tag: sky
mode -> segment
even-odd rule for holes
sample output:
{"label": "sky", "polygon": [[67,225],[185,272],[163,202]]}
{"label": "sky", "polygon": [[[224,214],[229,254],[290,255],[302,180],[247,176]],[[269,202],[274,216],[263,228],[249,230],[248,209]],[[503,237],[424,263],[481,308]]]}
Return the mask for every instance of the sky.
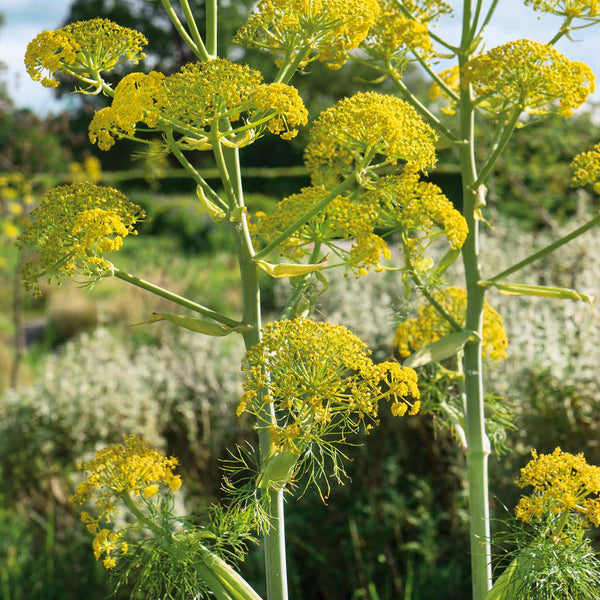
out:
{"label": "sky", "polygon": [[[0,11],[5,17],[5,25],[0,31],[0,59],[9,69],[3,74],[9,93],[19,108],[30,108],[41,114],[60,111],[65,105],[54,99],[52,91],[31,80],[23,67],[23,58],[27,44],[41,31],[60,27],[68,13],[71,0],[0,0]],[[550,15],[544,15],[540,18],[531,8],[524,6],[523,0],[500,0],[493,23],[488,27],[485,46],[489,49],[503,43],[525,37],[542,42],[549,41],[560,25],[561,19]],[[586,62],[600,79],[600,25],[575,32],[574,37],[577,41],[560,40],[557,49],[571,59]],[[447,39],[457,41],[460,28],[460,19],[444,17],[437,26],[436,33]],[[600,102],[600,93],[596,92],[591,99]],[[450,2],[455,6],[460,4],[459,0],[454,0]]]}

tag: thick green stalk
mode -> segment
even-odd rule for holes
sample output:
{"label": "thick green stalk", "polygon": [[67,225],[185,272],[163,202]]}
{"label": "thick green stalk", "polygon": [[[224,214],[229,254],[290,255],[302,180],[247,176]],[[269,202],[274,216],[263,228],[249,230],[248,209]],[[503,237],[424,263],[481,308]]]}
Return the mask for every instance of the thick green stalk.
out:
{"label": "thick green stalk", "polygon": [[[491,585],[491,565],[487,460],[489,453],[489,444],[485,431],[484,403],[481,344],[480,339],[466,342],[463,360],[467,449],[466,454],[469,488],[470,540],[473,600],[484,600]],[[460,116],[461,136],[467,143],[459,148],[463,195],[463,212],[469,228],[469,233],[462,250],[467,293],[466,329],[478,332],[481,337],[483,317],[484,290],[477,283],[481,279],[479,257],[479,222],[475,215],[479,203],[473,185],[477,179],[474,148],[474,112],[471,86],[461,87],[459,108]],[[471,41],[471,0],[464,0],[463,31],[459,64],[461,69],[468,60]]]}
{"label": "thick green stalk", "polygon": [[[241,278],[243,303],[243,321],[253,325],[253,329],[242,334],[247,349],[260,342],[261,314],[260,288],[258,278],[258,268],[253,260],[254,252],[245,213],[241,212],[240,218],[233,223],[233,232]],[[288,600],[283,492],[267,490],[268,498],[268,507],[272,523],[263,540],[264,545],[267,594],[268,600]],[[219,148],[213,148],[224,186],[233,204],[238,207],[243,207],[244,203],[238,150],[231,148],[222,149],[219,144]],[[271,439],[267,429],[263,426],[259,431],[259,444],[261,464],[271,455]],[[275,420],[274,407],[270,402],[264,409],[264,413],[259,416],[259,422],[267,423]]]}
{"label": "thick green stalk", "polygon": [[[471,554],[471,575],[473,590],[473,600],[484,600],[492,581],[490,543],[487,461],[489,453],[489,445],[485,431],[481,350],[481,340],[468,341],[464,349],[463,365],[465,378],[464,389],[466,410],[467,462],[469,485],[470,540]],[[474,151],[474,129],[475,123],[471,89],[461,87],[460,109],[461,135],[468,144],[459,148],[462,179],[464,216],[469,227],[469,233],[462,250],[467,292],[467,311],[465,323],[465,329],[476,331],[482,335],[484,290],[476,284],[481,278],[479,263],[479,222],[476,218],[477,200],[473,185],[477,178]],[[466,53],[461,56],[461,67],[469,59]]]}

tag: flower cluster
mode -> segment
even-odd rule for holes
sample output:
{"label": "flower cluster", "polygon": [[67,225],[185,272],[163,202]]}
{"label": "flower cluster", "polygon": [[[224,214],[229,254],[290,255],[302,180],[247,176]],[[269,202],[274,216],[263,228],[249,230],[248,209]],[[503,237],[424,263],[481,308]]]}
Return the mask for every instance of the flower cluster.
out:
{"label": "flower cluster", "polygon": [[120,192],[112,188],[98,186],[88,183],[61,186],[50,190],[31,213],[32,220],[28,222],[19,240],[20,247],[34,247],[35,257],[24,264],[23,279],[27,288],[39,294],[38,278],[43,275],[53,278],[63,276],[71,277],[78,272],[95,279],[104,275],[112,266],[103,257],[104,253],[118,250],[122,245],[124,237],[130,234],[136,235],[134,224],[144,218],[144,212],[140,207],[132,203]]}
{"label": "flower cluster", "polygon": [[407,258],[413,264],[421,258],[429,241],[439,233],[439,228],[443,229],[451,249],[461,248],[468,234],[468,227],[465,219],[436,185],[421,181],[418,174],[415,170],[406,169],[404,173],[380,178],[374,185],[372,189],[366,192],[364,196],[376,198],[381,209],[379,224],[387,229],[401,229],[404,251]]}
{"label": "flower cluster", "polygon": [[297,127],[306,124],[308,115],[296,88],[280,83],[265,85],[259,72],[245,65],[239,65],[222,58],[209,61],[185,65],[176,73],[167,77],[160,73],[134,73],[125,77],[116,88],[112,105],[96,113],[89,127],[90,140],[104,150],[108,150],[114,143],[115,138],[133,136],[138,123],[143,122],[153,129],[162,120],[185,135],[187,144],[195,143],[197,148],[210,148],[206,129],[217,127],[220,119],[228,118],[235,123],[244,116],[242,126],[224,134],[235,144],[237,133],[244,132],[241,143],[248,143],[266,129],[288,140],[295,136]]}
{"label": "flower cluster", "polygon": [[379,15],[379,5],[377,0],[260,0],[247,22],[235,35],[234,42],[243,45],[282,55],[289,61],[297,60],[301,68],[314,58],[325,63],[332,69],[340,68],[345,62],[349,51],[358,47]]}
{"label": "flower cluster", "polygon": [[[344,442],[347,433],[357,431],[366,420],[377,422],[380,401],[385,400],[391,403],[391,413],[397,416],[417,413],[420,407],[416,372],[393,362],[374,364],[365,345],[345,327],[298,318],[294,320],[273,322],[264,328],[262,341],[247,352],[242,365],[246,373],[242,399],[237,411],[238,415],[247,412],[257,416],[260,425],[269,429],[275,452],[285,451],[300,455],[312,447],[334,446]],[[271,421],[266,415],[264,407],[272,403],[277,421]]]}
{"label": "flower cluster", "polygon": [[433,49],[427,26],[424,22],[410,18],[401,9],[398,3],[393,0],[379,0],[380,6],[379,18],[371,28],[367,37],[360,46],[373,58],[394,64],[395,68],[401,71],[406,67],[408,60],[408,53],[413,50],[418,51],[424,58],[432,53]]}
{"label": "flower cluster", "polygon": [[[413,352],[454,332],[450,325],[431,303],[419,307],[417,317],[400,324],[396,331],[394,339],[394,345],[401,357],[407,357]],[[508,340],[501,315],[485,301],[483,309],[482,350],[483,356],[495,359],[506,358],[506,351]],[[443,309],[459,323],[464,323],[467,300],[466,290],[455,287],[448,287],[434,292],[434,297]]]}
{"label": "flower cluster", "polygon": [[133,136],[138,122],[143,121],[150,127],[155,127],[160,119],[160,108],[166,104],[166,95],[162,86],[165,76],[160,73],[152,71],[148,74],[138,73],[133,73],[123,78],[116,87],[114,96],[111,106],[100,110],[94,116],[89,126],[89,138],[92,143],[97,143],[101,150],[108,150],[114,143],[115,138]]}
{"label": "flower cluster", "polygon": [[465,66],[462,76],[462,85],[472,84],[480,109],[491,117],[495,117],[518,110],[534,115],[543,115],[554,112],[566,117],[570,116],[576,108],[580,106],[595,89],[595,78],[590,68],[583,63],[569,60],[551,46],[525,39],[521,39],[495,48],[485,54],[474,57]]}
{"label": "flower cluster", "polygon": [[535,10],[549,13],[567,18],[578,18],[596,21],[600,16],[600,4],[599,0],[525,0],[525,5],[530,6]]}
{"label": "flower cluster", "polygon": [[450,13],[453,11],[451,4],[443,0],[403,0],[402,4],[403,4],[413,17],[421,22],[426,23],[432,22],[438,20],[441,15]]}
{"label": "flower cluster", "polygon": [[[344,196],[335,197],[325,209],[311,219],[282,244],[280,249],[285,255],[294,260],[298,260],[309,254],[311,247],[314,243],[324,244],[341,257],[344,263],[364,274],[368,266],[378,266],[381,256],[390,259],[390,253],[384,240],[373,232],[379,216],[379,206],[375,198]],[[256,222],[252,224],[253,234],[268,243],[328,195],[327,190],[321,186],[305,187],[299,193],[291,195],[278,203],[276,212],[270,215],[260,212],[255,213]],[[354,242],[350,250],[342,242],[351,240]]]}
{"label": "flower cluster", "polygon": [[[356,270],[358,274],[366,274],[368,268],[372,266],[379,270],[381,258],[390,259],[390,253],[386,241],[374,232],[382,228],[389,231],[401,230],[404,250],[409,263],[413,265],[421,258],[429,242],[439,234],[442,227],[452,249],[462,247],[468,232],[467,222],[437,186],[419,180],[418,172],[408,169],[402,175],[381,177],[366,192],[338,196],[331,201],[324,210],[312,218],[284,242],[280,249],[285,255],[294,260],[299,260],[307,256],[313,244],[324,244],[342,258],[342,262]],[[328,191],[322,186],[313,186],[302,189],[300,193],[291,195],[278,203],[276,212],[270,215],[260,212],[255,213],[256,221],[252,226],[253,233],[268,244],[283,230],[291,225],[328,195]],[[346,245],[338,242],[354,241],[349,251]]]}
{"label": "flower cluster", "polygon": [[578,155],[572,160],[571,167],[573,171],[572,184],[575,187],[582,187],[586,185],[591,185],[596,193],[600,193],[600,143],[595,145],[591,151],[585,152]]}
{"label": "flower cluster", "polygon": [[[0,242],[6,242],[12,245],[18,237],[24,221],[34,202],[31,183],[25,176],[20,173],[11,173],[6,175],[0,176]],[[0,266],[5,263],[0,259]]]}
{"label": "flower cluster", "polygon": [[123,536],[100,526],[100,521],[110,523],[119,511],[117,506],[120,500],[128,506],[151,499],[159,493],[161,486],[165,486],[169,493],[177,491],[181,485],[181,478],[173,473],[178,461],[174,457],[167,458],[137,435],[124,436],[122,443],[112,445],[99,451],[95,458],[77,466],[87,475],[87,479],[79,484],[74,494],[69,499],[72,504],[80,506],[93,501],[97,514],[96,518],[85,511],[81,511],[81,520],[95,537],[93,544],[94,553],[97,560],[104,554],[104,564],[107,569],[116,565],[113,553],[118,551],[127,553],[127,542],[121,539]]}
{"label": "flower cluster", "polygon": [[532,460],[523,468],[517,482],[520,487],[533,486],[532,495],[521,498],[516,508],[516,517],[526,522],[541,521],[545,516],[568,512],[579,513],[586,523],[591,523],[596,526],[600,526],[600,467],[588,465],[582,453],[575,455],[563,452],[558,446],[552,454],[539,454],[533,449]]}
{"label": "flower cluster", "polygon": [[96,156],[87,156],[81,163],[76,161],[69,164],[69,177],[72,182],[84,182],[97,183],[101,180],[102,174],[101,162]]}
{"label": "flower cluster", "polygon": [[142,51],[148,40],[140,33],[132,29],[120,26],[106,19],[98,19],[76,22],[55,31],[44,31],[28,44],[25,56],[25,64],[28,72],[32,79],[47,87],[56,87],[60,83],[53,77],[59,70],[72,75],[92,85],[100,85],[100,73],[110,71],[127,60],[137,63],[146,56]]}
{"label": "flower cluster", "polygon": [[294,138],[297,134],[297,127],[307,124],[308,113],[295,87],[276,82],[271,84],[264,84],[257,87],[249,98],[249,103],[253,108],[250,112],[251,117],[258,115],[266,115],[268,119],[267,128],[271,133],[287,140]]}
{"label": "flower cluster", "polygon": [[310,140],[305,151],[305,163],[315,185],[333,186],[355,170],[365,170],[374,160],[379,159],[378,166],[394,164],[401,159],[418,170],[433,166],[436,160],[434,144],[437,138],[435,132],[423,120],[412,106],[396,97],[372,92],[363,92],[342,100],[320,114],[311,127]]}

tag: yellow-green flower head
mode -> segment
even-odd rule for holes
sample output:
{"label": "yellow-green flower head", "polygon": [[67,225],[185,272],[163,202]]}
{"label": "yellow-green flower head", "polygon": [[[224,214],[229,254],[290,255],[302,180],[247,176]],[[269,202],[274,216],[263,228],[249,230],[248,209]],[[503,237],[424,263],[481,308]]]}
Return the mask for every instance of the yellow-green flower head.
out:
{"label": "yellow-green flower head", "polygon": [[441,15],[451,13],[453,10],[451,4],[443,0],[403,0],[403,4],[413,16],[420,22],[427,23],[438,20]]}
{"label": "yellow-green flower head", "polygon": [[79,469],[87,475],[87,479],[79,484],[73,496],[68,499],[77,506],[91,501],[95,501],[98,514],[96,525],[101,518],[108,522],[112,520],[119,497],[126,494],[134,498],[150,498],[156,494],[163,485],[170,494],[181,488],[181,478],[173,472],[179,461],[172,457],[168,458],[150,446],[148,442],[135,435],[125,435],[123,441],[100,450],[92,460],[78,465]]}
{"label": "yellow-green flower head", "polygon": [[[310,220],[284,242],[280,251],[293,260],[300,260],[309,254],[314,243],[326,244],[336,254],[342,258],[343,263],[354,269],[360,274],[364,274],[369,266],[378,267],[381,257],[390,259],[390,253],[385,241],[374,233],[379,215],[379,206],[376,199],[368,197],[358,198],[347,196],[337,196],[326,208]],[[260,212],[255,213],[256,222],[252,224],[252,233],[268,244],[283,230],[289,226],[328,195],[328,190],[319,186],[303,188],[300,193],[291,195],[278,203],[276,212],[270,215]],[[349,251],[341,241],[354,241]]]}
{"label": "yellow-green flower head", "polygon": [[[119,552],[125,555],[129,549],[126,541],[122,540],[120,535],[116,533],[112,533],[107,529],[99,530],[94,539],[92,545],[95,558],[99,561],[104,554],[103,563],[106,569],[110,569],[116,566],[115,553]],[[83,518],[84,513],[80,514]]]}
{"label": "yellow-green flower head", "polygon": [[600,15],[600,0],[525,0],[525,5],[530,6],[535,10],[549,13],[567,18],[580,18],[588,20],[597,20]]}
{"label": "yellow-green flower head", "polygon": [[97,157],[89,156],[84,159],[82,163],[75,161],[70,163],[68,169],[71,182],[83,182],[98,183],[102,176],[102,172],[101,163]]}
{"label": "yellow-green flower head", "polygon": [[296,88],[282,83],[261,84],[253,91],[249,98],[249,104],[254,108],[249,112],[252,117],[265,114],[270,117],[267,123],[267,129],[275,135],[287,140],[294,138],[297,134],[297,127],[307,125],[308,113]]}
{"label": "yellow-green flower head", "polygon": [[[32,194],[32,187],[31,183],[27,177],[20,173],[11,173],[0,176],[0,243],[5,243],[13,246],[20,233],[23,224],[26,220],[27,214],[35,202]],[[4,260],[0,258],[0,268],[5,264]]]}
{"label": "yellow-green flower head", "polygon": [[388,60],[395,63],[396,68],[404,68],[408,61],[408,53],[412,50],[418,51],[424,58],[432,53],[433,49],[427,26],[424,22],[410,18],[401,9],[398,3],[393,0],[379,0],[380,12],[378,19],[370,29],[367,37],[360,46],[369,54],[377,59]]}
{"label": "yellow-green flower head", "polygon": [[78,466],[88,477],[77,486],[75,493],[68,499],[73,505],[80,506],[86,503],[93,503],[98,516],[94,516],[83,510],[79,516],[90,533],[94,534],[93,548],[96,561],[104,556],[103,564],[108,570],[116,565],[115,552],[127,553],[128,547],[127,542],[121,538],[122,533],[113,533],[99,525],[101,520],[110,523],[119,511],[118,504],[120,500],[132,502],[140,506],[158,494],[162,485],[171,495],[181,487],[181,477],[173,473],[179,461],[172,457],[168,458],[155,449],[150,447],[148,443],[137,435],[124,435],[122,443],[118,443],[98,451],[95,458]]}
{"label": "yellow-green flower head", "polygon": [[566,511],[581,514],[586,522],[593,523],[596,527],[600,526],[600,467],[588,465],[583,454],[572,455],[557,447],[552,454],[540,455],[532,449],[532,460],[523,468],[516,483],[521,487],[533,486],[533,494],[521,498],[516,508],[516,517],[526,522],[539,521],[546,516],[559,514]]}
{"label": "yellow-green flower head", "polygon": [[64,276],[70,277],[77,273],[83,274],[94,280],[103,276],[112,266],[103,257],[104,253],[118,250],[123,242],[123,238],[130,234],[136,235],[134,224],[145,216],[140,207],[132,203],[118,190],[86,183],[61,186],[50,190],[31,213],[31,218],[19,239],[19,246],[33,248],[36,255],[25,264],[23,275],[25,286],[39,294],[38,277],[47,276],[50,280]]}
{"label": "yellow-green flower head", "polygon": [[576,108],[580,106],[595,89],[595,78],[591,69],[583,63],[570,60],[549,45],[523,39],[494,48],[485,54],[473,58],[465,66],[462,76],[462,85],[472,84],[481,108],[492,117],[516,110],[523,111],[533,115],[543,115],[555,112],[565,117],[570,116]]}
{"label": "yellow-green flower head", "polygon": [[146,55],[142,51],[148,40],[140,33],[132,29],[120,26],[106,19],[98,19],[76,22],[55,31],[44,31],[28,44],[25,56],[25,63],[27,71],[34,81],[40,81],[45,87],[57,87],[59,82],[53,77],[60,70],[76,77],[98,82],[99,73],[109,71],[127,60],[131,60],[135,64]]}
{"label": "yellow-green flower head", "polygon": [[340,68],[345,62],[349,51],[358,47],[365,37],[378,16],[379,6],[377,0],[260,0],[245,25],[235,35],[233,42],[291,58],[300,54],[305,55],[299,66],[304,66],[309,60],[316,59],[326,63],[332,69]]}
{"label": "yellow-green flower head", "polygon": [[373,92],[363,92],[342,100],[320,114],[311,127],[310,140],[305,152],[305,163],[315,185],[333,186],[356,169],[363,169],[377,161],[382,165],[396,164],[400,159],[417,169],[425,169],[434,165],[436,160],[434,144],[437,138],[432,128],[424,122],[412,106],[397,97]]}
{"label": "yellow-green flower head", "polygon": [[89,126],[89,138],[92,143],[96,143],[100,149],[105,151],[114,145],[116,139],[127,136],[133,136],[138,122],[143,122],[149,127],[155,127],[160,119],[162,107],[167,103],[167,95],[163,84],[166,77],[161,73],[153,71],[148,74],[140,73],[132,73],[123,78],[116,87],[114,96],[111,106],[100,110],[94,116]]}
{"label": "yellow-green flower head", "polygon": [[264,85],[261,73],[245,65],[240,65],[224,59],[213,60],[185,65],[176,73],[168,77],[156,72],[131,74],[125,77],[116,88],[112,105],[96,113],[89,127],[90,140],[104,150],[109,149],[119,137],[133,136],[138,123],[143,122],[150,128],[156,127],[162,119],[167,123],[186,132],[188,140],[198,139],[206,143],[206,130],[223,118],[228,118],[234,123],[243,119],[243,129],[254,129],[254,138],[266,129],[286,139],[294,138],[298,126],[306,124],[307,112],[296,89],[291,86],[279,83]]}
{"label": "yellow-green flower head", "polygon": [[[415,371],[390,362],[374,364],[365,345],[344,326],[298,318],[291,321],[280,321],[269,324],[264,328],[261,342],[248,350],[243,361],[243,368],[246,372],[243,397],[237,415],[247,412],[257,416],[270,431],[272,439],[278,450],[290,451],[299,454],[312,444],[343,443],[345,432],[357,430],[365,420],[376,421],[381,399],[391,402],[391,413],[400,416],[406,413],[415,414],[419,410],[417,379]],[[277,423],[266,422],[262,408],[265,403],[273,403],[277,417]]]}
{"label": "yellow-green flower head", "polygon": [[[416,317],[400,324],[396,331],[394,339],[394,345],[401,357],[406,357],[417,350],[454,332],[450,325],[430,303],[419,306]],[[485,301],[483,309],[482,352],[483,356],[495,359],[507,358],[506,350],[508,341],[501,315]],[[457,287],[448,287],[434,292],[434,299],[459,323],[464,323],[467,301],[467,295],[465,290]]]}
{"label": "yellow-green flower head", "polygon": [[388,228],[400,227],[403,235],[404,250],[413,263],[421,257],[431,238],[439,234],[439,228],[443,229],[449,244],[453,249],[461,248],[468,234],[468,224],[459,211],[455,209],[439,187],[431,183],[420,181],[418,172],[406,170],[402,175],[382,177],[375,182],[372,189],[365,192],[364,196],[376,198],[381,207],[380,223]]}
{"label": "yellow-green flower head", "polygon": [[182,67],[180,71],[169,77],[165,83],[169,105],[166,116],[180,122],[200,128],[208,126],[216,119],[228,116],[234,120],[239,115],[240,107],[246,103],[250,95],[262,82],[262,75],[257,71],[247,66],[234,63],[225,59],[214,59],[214,60],[189,64]]}
{"label": "yellow-green flower head", "polygon": [[573,171],[573,175],[571,183],[573,187],[582,187],[586,185],[591,185],[596,193],[600,193],[600,143],[595,145],[591,151],[585,152],[578,155],[574,158],[570,166]]}

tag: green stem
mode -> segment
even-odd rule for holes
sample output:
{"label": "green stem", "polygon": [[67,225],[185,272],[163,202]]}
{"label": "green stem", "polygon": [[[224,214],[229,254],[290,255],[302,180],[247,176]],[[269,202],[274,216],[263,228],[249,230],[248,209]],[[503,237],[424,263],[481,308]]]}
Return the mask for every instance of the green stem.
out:
{"label": "green stem", "polygon": [[209,53],[206,48],[199,31],[192,12],[189,5],[188,0],[178,0],[183,11],[186,21],[191,32],[191,36],[196,46],[201,51],[202,55],[207,54],[207,59],[210,58]]}
{"label": "green stem", "polygon": [[160,538],[167,539],[171,538],[171,534],[157,524],[145,515],[131,497],[128,491],[122,491],[119,496],[130,512],[135,516],[138,521]]}
{"label": "green stem", "polygon": [[294,58],[291,61],[288,55],[285,59],[273,82],[280,83],[288,83],[291,79],[302,61],[310,49],[300,48]]}
{"label": "green stem", "polygon": [[474,38],[475,39],[479,38],[491,20],[498,4],[499,0],[493,0],[488,10],[485,18],[477,34]]}
{"label": "green stem", "polygon": [[254,255],[255,260],[263,258],[278,247],[281,243],[287,239],[314,216],[321,212],[324,208],[338,196],[348,190],[354,185],[356,175],[352,174],[330,192],[329,194],[293,223],[285,229],[265,247]]}
{"label": "green stem", "polygon": [[173,133],[171,129],[166,129],[166,136],[167,144],[173,154],[184,168],[212,201],[226,211],[230,209],[227,205],[210,186],[188,160],[178,146],[173,136]]}
{"label": "green stem", "polygon": [[456,332],[463,331],[464,327],[453,318],[435,298],[427,288],[427,287],[409,262],[408,267],[413,281],[419,290],[425,297],[428,301],[437,311],[450,325]]}
{"label": "green stem", "polygon": [[498,274],[488,279],[489,282],[501,280],[549,254],[569,242],[583,234],[598,224],[600,224],[600,215],[597,215],[585,224],[539,251],[533,254]]}
{"label": "green stem", "polygon": [[[233,232],[242,286],[243,312],[243,321],[253,325],[253,329],[243,333],[245,348],[249,349],[260,341],[261,317],[261,301],[257,267],[253,260],[254,251],[246,217],[242,212],[241,218],[233,224]],[[288,600],[283,491],[268,490],[263,493],[267,494],[268,513],[271,518],[271,526],[264,536],[265,571],[267,588],[267,596],[269,600]],[[223,183],[235,206],[244,208],[244,202],[238,149],[226,148],[224,154],[219,143],[213,148]],[[260,427],[258,432],[261,467],[271,454],[271,439],[267,427]],[[263,403],[262,413],[258,417],[259,422],[272,423],[276,420],[273,403]]]}
{"label": "green stem", "polygon": [[478,24],[480,18],[483,5],[483,0],[477,0],[475,11],[471,26],[471,43],[475,37],[475,31],[477,30]]}
{"label": "green stem", "polygon": [[230,207],[240,207],[244,204],[240,204],[239,191],[238,186],[234,187],[228,167],[219,138],[219,128],[218,121],[216,120],[212,123],[210,135],[211,144],[216,163],[221,177],[221,180],[228,198]]}
{"label": "green stem", "polygon": [[[454,54],[459,50],[454,46],[450,44],[429,30],[429,36],[435,41],[449,50]],[[418,21],[418,20],[404,4],[401,0],[394,0],[402,12],[407,16],[413,20]]]}
{"label": "green stem", "polygon": [[[294,319],[298,314],[298,303],[308,284],[311,278],[311,274],[309,273],[301,277],[297,283],[294,292],[284,307],[280,315],[280,320]],[[319,242],[315,242],[309,261],[310,264],[314,264],[319,260],[321,243]]]}
{"label": "green stem", "polygon": [[196,568],[203,581],[218,600],[238,600],[238,597],[232,597],[218,578],[211,572],[209,568],[201,564],[196,566]]}
{"label": "green stem", "polygon": [[[463,359],[467,450],[466,454],[469,488],[470,540],[473,600],[484,600],[492,582],[491,568],[490,527],[487,462],[490,450],[485,430],[484,401],[482,369],[481,338],[466,342]],[[472,87],[460,85],[460,115],[461,137],[468,142],[459,148],[462,182],[464,215],[469,228],[469,233],[462,249],[467,295],[467,305],[465,328],[477,332],[481,337],[483,317],[484,289],[477,284],[481,278],[479,262],[479,221],[475,218],[478,202],[474,187],[477,177],[474,150],[474,116]],[[464,0],[463,27],[459,65],[461,72],[470,57],[472,8],[470,0]]]}
{"label": "green stem", "polygon": [[451,89],[427,63],[428,62],[413,49],[412,53],[421,65],[422,67],[437,84],[441,89],[443,89],[447,96],[456,102],[458,102],[459,98],[455,91]]}
{"label": "green stem", "polygon": [[566,18],[561,27],[557,33],[548,43],[548,45],[553,45],[557,43],[563,36],[568,35],[570,28],[571,23],[574,17],[570,15]]}
{"label": "green stem", "polygon": [[163,6],[175,28],[181,37],[186,43],[201,62],[210,58],[203,44],[200,48],[190,36],[181,22],[178,16],[175,12],[169,0],[162,0]]}
{"label": "green stem", "polygon": [[498,139],[491,148],[491,151],[482,167],[476,180],[473,184],[473,191],[482,184],[483,184],[493,169],[498,159],[508,143],[517,124],[521,111],[520,109],[516,109],[512,116],[505,124]]}
{"label": "green stem", "polygon": [[558,522],[556,526],[552,532],[552,536],[554,537],[558,537],[564,528],[568,520],[569,515],[569,511],[563,511]]}
{"label": "green stem", "polygon": [[217,50],[217,0],[206,0],[205,8],[206,12],[206,32],[207,50],[211,57],[217,57]]}
{"label": "green stem", "polygon": [[234,600],[261,600],[260,596],[254,590],[234,569],[223,560],[215,554],[207,549],[203,550],[203,561],[209,571],[217,578],[219,582],[226,590],[231,595]]}
{"label": "green stem", "polygon": [[212,319],[216,321],[232,327],[237,327],[244,324],[211,309],[201,305],[142,279],[120,270],[116,267],[114,267],[113,275],[118,278],[159,296]]}
{"label": "green stem", "polygon": [[396,85],[403,96],[429,123],[438,133],[454,144],[459,145],[465,142],[453,134],[419,99],[415,97],[402,80],[399,74],[389,64],[387,70],[389,76]]}

